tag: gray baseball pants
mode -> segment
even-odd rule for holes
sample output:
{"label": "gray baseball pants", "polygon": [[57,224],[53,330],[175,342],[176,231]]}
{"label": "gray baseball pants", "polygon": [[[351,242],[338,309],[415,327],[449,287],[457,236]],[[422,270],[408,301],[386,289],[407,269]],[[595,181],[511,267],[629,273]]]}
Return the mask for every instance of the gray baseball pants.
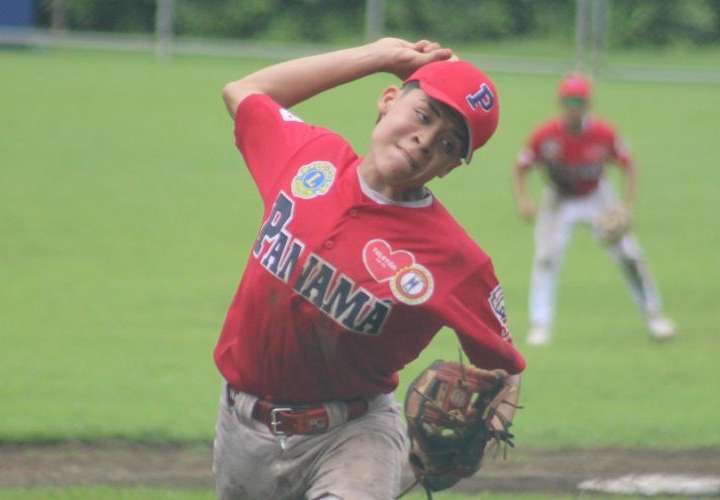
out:
{"label": "gray baseball pants", "polygon": [[409,446],[405,422],[398,404],[392,395],[380,395],[370,399],[368,413],[346,423],[342,403],[330,403],[326,404],[330,417],[330,430],[321,434],[289,436],[286,443],[286,451],[281,449],[279,438],[270,432],[266,425],[252,418],[251,413],[257,398],[249,394],[233,392],[234,405],[229,401],[224,385],[221,397],[214,444],[213,468],[215,475],[217,496],[222,500],[336,500],[391,500],[401,491],[401,469],[407,459]]}

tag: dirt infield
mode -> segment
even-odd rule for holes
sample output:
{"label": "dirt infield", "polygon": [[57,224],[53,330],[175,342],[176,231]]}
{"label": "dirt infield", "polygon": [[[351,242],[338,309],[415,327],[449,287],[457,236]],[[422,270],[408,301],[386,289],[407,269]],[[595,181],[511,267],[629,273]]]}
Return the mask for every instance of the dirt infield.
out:
{"label": "dirt infield", "polygon": [[[181,445],[137,444],[118,442],[97,443],[25,444],[0,444],[0,487],[73,486],[81,485],[158,486],[177,488],[212,488],[211,451],[210,445]],[[717,477],[720,472],[720,449],[662,451],[644,450],[629,450],[609,448],[589,450],[513,450],[507,461],[487,459],[480,473],[473,478],[463,481],[456,487],[457,491],[472,493],[483,491],[554,493],[572,494],[578,492],[578,484],[587,479],[616,477],[631,474],[668,474]]]}

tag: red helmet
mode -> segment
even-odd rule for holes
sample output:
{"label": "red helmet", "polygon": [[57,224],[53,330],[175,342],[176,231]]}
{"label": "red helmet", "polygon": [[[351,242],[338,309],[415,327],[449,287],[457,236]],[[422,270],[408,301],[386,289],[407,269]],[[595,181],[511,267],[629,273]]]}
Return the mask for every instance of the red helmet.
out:
{"label": "red helmet", "polygon": [[581,98],[589,101],[591,94],[591,85],[589,79],[581,73],[570,73],[560,83],[558,90],[558,94],[561,99],[570,98]]}

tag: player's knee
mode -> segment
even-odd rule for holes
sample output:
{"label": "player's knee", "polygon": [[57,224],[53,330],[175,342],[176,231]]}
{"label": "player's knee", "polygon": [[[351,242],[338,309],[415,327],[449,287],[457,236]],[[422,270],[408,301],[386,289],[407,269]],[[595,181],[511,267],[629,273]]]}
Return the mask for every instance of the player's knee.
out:
{"label": "player's knee", "polygon": [[634,265],[640,264],[643,260],[642,254],[637,247],[629,246],[625,246],[619,245],[612,249],[611,248],[611,253],[614,253],[615,255],[623,264]]}
{"label": "player's knee", "polygon": [[559,259],[553,256],[545,255],[541,255],[536,258],[536,265],[543,270],[550,271],[558,268],[559,263]]}
{"label": "player's knee", "polygon": [[611,252],[615,252],[620,258],[636,260],[642,260],[642,252],[641,248],[635,239],[631,234],[626,234],[618,241],[613,245],[610,246]]}
{"label": "player's knee", "polygon": [[624,264],[631,265],[637,265],[640,261],[641,260],[639,256],[626,253],[621,253],[620,255],[620,259]]}
{"label": "player's knee", "polygon": [[643,260],[643,255],[639,248],[633,246],[628,248],[623,248],[623,252],[624,258],[632,261],[639,262]]}

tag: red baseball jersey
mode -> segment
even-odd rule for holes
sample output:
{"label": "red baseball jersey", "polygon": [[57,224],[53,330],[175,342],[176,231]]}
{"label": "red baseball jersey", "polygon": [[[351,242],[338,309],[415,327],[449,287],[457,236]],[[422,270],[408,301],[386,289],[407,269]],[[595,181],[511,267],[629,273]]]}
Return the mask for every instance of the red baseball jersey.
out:
{"label": "red baseball jersey", "polygon": [[264,217],[240,284],[228,312],[214,355],[219,371],[234,388],[281,403],[310,403],[391,392],[398,384],[397,371],[414,359],[444,324],[454,329],[471,361],[481,367],[519,373],[526,363],[513,346],[507,326],[502,293],[489,258],[469,237],[430,192],[423,200],[411,202],[389,202],[364,184],[356,169],[361,159],[343,138],[325,129],[306,124],[265,95],[254,94],[241,101],[235,120],[236,145],[240,150],[264,202]]}
{"label": "red baseball jersey", "polygon": [[612,126],[596,118],[587,118],[580,133],[572,133],[562,119],[555,119],[540,125],[531,136],[527,147],[520,155],[518,160],[521,168],[528,168],[535,164],[541,164],[545,166],[549,180],[561,194],[575,196],[587,194],[596,189],[603,175],[605,163],[613,162],[625,168],[631,165],[631,158],[627,150],[617,136]]}

